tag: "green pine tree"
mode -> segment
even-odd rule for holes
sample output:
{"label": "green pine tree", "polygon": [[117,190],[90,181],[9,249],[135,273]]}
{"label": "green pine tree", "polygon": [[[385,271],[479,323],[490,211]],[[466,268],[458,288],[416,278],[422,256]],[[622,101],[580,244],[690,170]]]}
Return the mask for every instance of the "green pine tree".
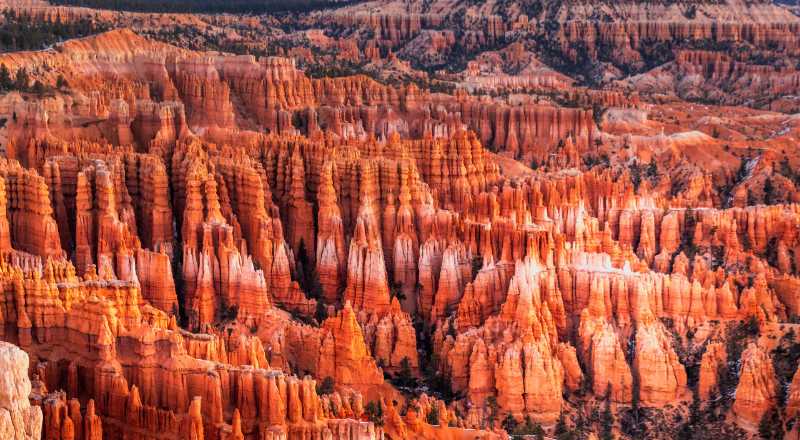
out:
{"label": "green pine tree", "polygon": [[431,409],[428,413],[426,417],[426,422],[431,425],[439,425],[440,423],[440,417],[439,410],[437,405],[433,405]]}
{"label": "green pine tree", "polygon": [[[64,75],[59,74],[56,81],[56,87],[59,89],[63,89],[68,87],[68,83],[64,77],[62,76]],[[1,76],[1,71],[0,74]]]}
{"label": "green pine tree", "polygon": [[28,87],[29,81],[29,76],[26,69],[24,67],[17,70],[14,81],[13,88],[20,91],[27,91],[29,86]]}
{"label": "green pine tree", "polygon": [[31,89],[32,92],[38,95],[42,95],[46,90],[46,89],[43,83],[37,79],[38,80],[35,80],[33,85]]}
{"label": "green pine tree", "polygon": [[3,63],[0,67],[0,90],[4,91],[12,89],[13,84],[10,73],[6,65]]}

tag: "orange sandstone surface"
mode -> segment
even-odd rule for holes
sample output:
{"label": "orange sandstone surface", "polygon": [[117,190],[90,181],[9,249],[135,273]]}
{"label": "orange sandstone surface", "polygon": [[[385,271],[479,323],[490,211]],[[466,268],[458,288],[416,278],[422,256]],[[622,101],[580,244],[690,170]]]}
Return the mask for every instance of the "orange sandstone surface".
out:
{"label": "orange sandstone surface", "polygon": [[[722,21],[680,20],[668,6],[652,6],[671,21],[649,25],[636,1],[612,11],[632,23],[591,21],[579,5],[564,1],[560,13],[575,15],[552,30],[555,44],[576,59],[622,45],[617,64],[638,65],[642,73],[613,80],[614,88],[587,88],[547,65],[546,52],[519,42],[500,45],[510,34],[541,30],[540,19],[512,7],[501,16],[478,7],[466,8],[477,31],[451,33],[452,17],[437,0],[418,13],[386,0],[386,13],[366,13],[374,2],[347,6],[326,17],[311,13],[298,21],[353,30],[352,39],[310,33],[302,38],[400,69],[446,52],[451,45],[485,49],[459,73],[442,73],[461,87],[440,92],[414,81],[390,82],[362,74],[318,77],[302,70],[297,56],[260,56],[188,49],[147,38],[127,28],[62,43],[45,51],[1,54],[0,63],[50,85],[60,77],[70,85],[41,94],[11,91],[0,99],[0,337],[0,438],[57,440],[144,439],[231,440],[330,439],[497,439],[513,435],[601,435],[638,439],[646,430],[661,429],[653,438],[695,438],[702,429],[721,438],[750,438],[779,431],[797,439],[800,413],[800,347],[794,338],[800,309],[800,121],[781,97],[798,90],[797,74],[789,68],[777,71],[703,50],[679,50],[674,61],[644,72],[640,43],[688,38],[741,42],[797,55],[800,19],[773,5],[720,8],[702,2],[699,12],[741,14],[759,25],[725,25]],[[92,9],[51,8],[34,2],[17,6],[43,20],[90,14]],[[187,14],[169,19],[202,29],[233,26],[226,19]],[[159,17],[105,11],[96,19],[151,26]],[[759,110],[736,107],[757,94],[771,97]],[[367,27],[373,36],[366,46],[358,39]],[[719,96],[714,104],[688,100]]]}

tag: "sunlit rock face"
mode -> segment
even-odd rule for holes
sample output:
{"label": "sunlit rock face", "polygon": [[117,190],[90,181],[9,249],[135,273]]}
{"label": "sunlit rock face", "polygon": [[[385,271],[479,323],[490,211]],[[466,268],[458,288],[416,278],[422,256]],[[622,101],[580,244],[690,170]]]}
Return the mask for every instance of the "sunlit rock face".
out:
{"label": "sunlit rock face", "polygon": [[62,440],[177,438],[195,440],[372,439],[493,439],[566,433],[634,438],[639,428],[675,439],[693,431],[738,438],[796,436],[800,397],[795,323],[800,312],[800,158],[797,154],[800,20],[790,9],[767,2],[635,2],[586,6],[575,2],[488,4],[383,0],[287,14],[260,15],[117,12],[29,3],[8,7],[40,26],[62,26],[87,20],[117,28],[41,50],[0,54],[10,78],[0,98],[0,352],[0,438]]}
{"label": "sunlit rock face", "polygon": [[28,376],[29,359],[27,354],[18,347],[5,342],[0,342],[0,366],[2,370],[0,377],[0,388],[2,395],[0,402],[0,433],[4,438],[26,440],[33,440],[41,438],[42,432],[42,413],[41,408],[31,405],[28,398],[31,392],[31,382]]}

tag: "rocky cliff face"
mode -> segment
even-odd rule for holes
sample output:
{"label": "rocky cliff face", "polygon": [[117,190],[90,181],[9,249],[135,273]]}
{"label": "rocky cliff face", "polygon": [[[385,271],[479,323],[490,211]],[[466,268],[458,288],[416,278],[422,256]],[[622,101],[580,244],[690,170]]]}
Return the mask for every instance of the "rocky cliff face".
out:
{"label": "rocky cliff face", "polygon": [[[162,312],[148,305],[140,308],[137,287],[110,283],[87,275],[84,282],[50,263],[43,280],[40,272],[19,273],[22,298],[29,300],[12,312],[15,318],[4,323],[18,328],[19,343],[38,358],[39,393],[47,389],[66,389],[66,395],[92,399],[82,415],[76,400],[67,401],[64,397],[43,397],[40,404],[45,408],[45,432],[61,433],[62,437],[48,434],[49,438],[63,438],[64,433],[81,429],[88,438],[98,438],[99,429],[108,437],[117,438],[131,429],[145,437],[167,432],[178,438],[227,438],[225,432],[243,432],[249,435],[285,435],[295,429],[324,434],[340,428],[335,414],[347,415],[332,409],[327,396],[320,401],[311,378],[298,379],[271,368],[259,339],[242,335],[239,339],[183,332]],[[72,291],[68,310],[58,298],[58,284]],[[26,294],[26,279],[33,280],[42,294],[38,297]],[[350,428],[375,435],[373,424],[356,424]],[[67,353],[78,350],[88,354],[84,360],[70,359]],[[225,422],[225,413],[230,406],[237,411],[229,426]],[[30,389],[26,370],[22,364],[23,378]],[[99,423],[95,410],[105,419],[101,429]],[[64,284],[66,277],[73,277],[71,288]],[[268,426],[255,420],[270,421]],[[74,345],[80,339],[84,344]]]}
{"label": "rocky cliff face", "polygon": [[[13,73],[24,66],[33,79],[54,84],[58,75],[69,85],[43,93],[13,91],[0,97],[0,136],[6,151],[0,163],[0,338],[20,346],[32,360],[23,367],[19,351],[8,349],[10,401],[0,403],[0,426],[13,438],[39,437],[32,422],[40,408],[44,440],[184,438],[194,440],[440,438],[494,438],[573,430],[575,435],[612,430],[620,438],[635,437],[640,426],[671,439],[702,428],[723,438],[745,438],[767,428],[796,433],[798,360],[793,324],[800,313],[800,217],[796,145],[800,127],[795,116],[683,101],[695,99],[760,106],[746,100],[794,93],[793,69],[771,69],[757,62],[760,56],[797,54],[797,19],[767,2],[719,5],[711,2],[600,5],[601,21],[580,3],[476,5],[387,1],[384,12],[365,14],[358,3],[331,13],[245,20],[234,27],[224,16],[96,15],[152,29],[154,19],[196,30],[199,43],[221,28],[217,47],[239,47],[268,25],[277,44],[283,56],[257,56],[181,49],[122,29],[60,45],[56,49],[0,56]],[[358,75],[314,70],[338,55],[361,67]],[[591,74],[603,62],[603,90],[563,71],[571,63]],[[477,54],[462,72],[419,67],[456,64],[458,51]],[[654,46],[676,55],[653,70]],[[755,52],[717,50],[728,43]]]}
{"label": "rocky cliff face", "polygon": [[42,432],[42,412],[40,408],[29,405],[28,396],[31,391],[31,383],[28,377],[29,358],[27,354],[14,345],[4,342],[0,342],[0,367],[2,367],[2,374],[0,374],[0,388],[2,396],[0,400],[0,432],[3,438],[18,440],[33,440],[41,438]]}

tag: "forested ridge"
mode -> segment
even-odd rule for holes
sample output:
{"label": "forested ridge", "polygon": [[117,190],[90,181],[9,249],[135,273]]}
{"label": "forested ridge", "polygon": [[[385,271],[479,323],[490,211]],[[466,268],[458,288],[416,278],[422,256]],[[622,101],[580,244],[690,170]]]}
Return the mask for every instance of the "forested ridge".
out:
{"label": "forested ridge", "polygon": [[256,14],[286,12],[304,12],[327,7],[352,3],[352,1],[340,0],[231,0],[222,2],[213,0],[179,0],[175,1],[157,0],[51,0],[50,3],[55,5],[88,7],[92,8],[141,12],[196,13],[252,13]]}
{"label": "forested ridge", "polygon": [[0,52],[10,52],[24,50],[40,50],[66,39],[82,37],[108,30],[107,26],[95,22],[88,18],[82,18],[63,23],[58,17],[54,22],[38,20],[26,14],[19,14],[14,11],[8,10],[2,12],[2,23],[0,23]]}

